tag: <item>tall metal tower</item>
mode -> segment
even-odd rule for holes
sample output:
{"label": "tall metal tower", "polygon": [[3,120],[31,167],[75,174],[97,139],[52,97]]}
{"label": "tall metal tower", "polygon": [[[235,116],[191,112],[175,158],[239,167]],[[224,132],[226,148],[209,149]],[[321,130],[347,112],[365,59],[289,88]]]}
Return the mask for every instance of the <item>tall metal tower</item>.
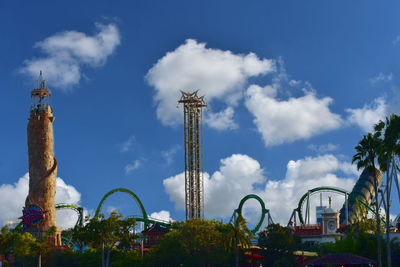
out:
{"label": "tall metal tower", "polygon": [[198,97],[197,93],[198,91],[192,93],[180,91],[182,92],[181,98],[178,102],[184,104],[184,134],[185,156],[185,202],[186,220],[194,218],[204,218],[204,193],[203,170],[203,149],[202,126],[202,108],[207,106],[204,101],[204,96]]}

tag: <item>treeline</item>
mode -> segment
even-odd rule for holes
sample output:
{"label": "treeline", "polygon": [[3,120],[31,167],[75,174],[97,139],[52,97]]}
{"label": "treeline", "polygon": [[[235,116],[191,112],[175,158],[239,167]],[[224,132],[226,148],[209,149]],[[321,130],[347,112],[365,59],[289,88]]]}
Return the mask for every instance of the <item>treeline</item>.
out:
{"label": "treeline", "polygon": [[[29,233],[13,232],[7,232],[6,226],[2,228],[0,236],[0,254],[10,258],[10,254],[15,259],[14,266],[38,266],[38,260],[40,255],[43,266],[71,267],[80,266],[109,266],[113,267],[142,266],[251,266],[252,260],[245,255],[252,253],[250,239],[256,238],[259,249],[255,253],[263,257],[261,261],[262,266],[272,267],[301,266],[301,260],[293,253],[298,250],[316,252],[320,255],[331,253],[351,253],[377,260],[377,248],[376,229],[374,219],[364,216],[358,221],[347,228],[343,238],[335,243],[317,244],[303,243],[295,236],[292,228],[274,224],[269,225],[255,237],[251,233],[247,228],[244,219],[240,218],[233,224],[212,220],[190,220],[186,222],[176,222],[172,224],[169,232],[163,236],[159,244],[154,246],[142,257],[141,252],[138,248],[138,236],[132,231],[136,225],[135,218],[122,219],[121,213],[111,213],[109,218],[100,217],[89,221],[85,226],[77,226],[74,233],[66,242],[70,242],[72,248],[55,248],[48,245],[45,237],[38,239],[32,237]],[[392,242],[392,257],[400,257],[400,243]],[[382,247],[382,255],[386,255],[386,250]],[[7,267],[7,260],[2,264]]]}

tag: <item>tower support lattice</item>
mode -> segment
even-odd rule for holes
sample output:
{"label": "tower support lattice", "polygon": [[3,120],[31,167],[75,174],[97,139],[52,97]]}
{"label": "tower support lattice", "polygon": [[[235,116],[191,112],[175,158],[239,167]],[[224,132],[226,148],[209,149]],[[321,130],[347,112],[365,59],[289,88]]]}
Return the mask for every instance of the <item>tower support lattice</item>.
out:
{"label": "tower support lattice", "polygon": [[204,192],[203,169],[203,149],[202,126],[202,108],[207,106],[204,101],[204,96],[200,97],[197,94],[198,90],[192,93],[186,92],[182,92],[181,99],[177,102],[183,103],[184,109],[184,136],[185,158],[185,204],[186,220],[194,218],[204,218]]}

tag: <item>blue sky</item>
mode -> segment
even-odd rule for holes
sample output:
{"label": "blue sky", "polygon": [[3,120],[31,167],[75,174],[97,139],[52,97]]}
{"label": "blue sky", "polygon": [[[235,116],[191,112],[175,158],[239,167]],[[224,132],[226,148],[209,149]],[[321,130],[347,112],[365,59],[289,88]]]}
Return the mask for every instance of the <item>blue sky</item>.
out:
{"label": "blue sky", "polygon": [[[200,90],[210,108],[205,112],[204,135],[204,164],[206,183],[206,217],[228,219],[242,197],[252,192],[262,196],[274,220],[286,223],[300,196],[309,188],[325,185],[334,185],[351,190],[358,173],[350,164],[355,145],[375,122],[394,112],[399,113],[400,27],[399,2],[391,1],[383,5],[373,1],[115,1],[41,1],[1,1],[0,6],[0,72],[3,114],[0,135],[0,181],[2,193],[0,223],[19,216],[25,197],[28,171],[26,129],[30,101],[29,93],[41,68],[53,94],[55,149],[60,179],[58,201],[77,202],[91,213],[106,192],[117,187],[128,187],[140,197],[148,213],[167,211],[174,220],[184,220],[182,181],[183,163],[183,131],[181,109],[176,108],[180,90]],[[127,196],[115,195],[106,202],[104,212],[117,208],[127,215],[138,214],[139,210]],[[259,209],[256,202],[246,204],[249,221],[254,221]],[[64,214],[63,221],[71,217]]]}

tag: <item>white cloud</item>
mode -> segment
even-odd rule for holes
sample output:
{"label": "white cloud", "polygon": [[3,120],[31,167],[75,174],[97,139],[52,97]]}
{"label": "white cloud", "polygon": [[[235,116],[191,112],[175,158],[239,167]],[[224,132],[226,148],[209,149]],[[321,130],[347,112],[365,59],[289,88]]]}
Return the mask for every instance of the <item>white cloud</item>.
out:
{"label": "white cloud", "polygon": [[233,121],[234,109],[231,107],[227,107],[226,109],[216,113],[208,113],[205,117],[205,121],[209,126],[218,130],[226,130],[235,129],[239,126]]}
{"label": "white cloud", "polygon": [[393,75],[392,73],[385,75],[387,74],[379,73],[378,75],[370,79],[370,83],[373,85],[377,84],[379,82],[387,82],[392,80],[393,79]]}
{"label": "white cloud", "polygon": [[174,221],[171,217],[169,211],[162,210],[158,212],[155,212],[151,213],[149,217],[154,218],[152,219],[157,219],[165,221]]}
{"label": "white cloud", "polygon": [[174,158],[177,152],[180,148],[179,144],[174,146],[172,146],[169,150],[163,151],[161,151],[161,155],[162,157],[165,161],[167,165],[170,165],[174,160]]}
{"label": "white cloud", "polygon": [[[210,177],[208,173],[204,173],[205,208],[205,212],[208,217],[218,216],[223,217],[230,216],[239,203],[241,197],[245,196],[246,192],[253,190],[253,184],[262,183],[265,179],[262,174],[263,171],[260,167],[259,163],[255,160],[246,155],[235,154],[230,157],[220,160],[221,165],[220,170],[216,172]],[[180,209],[184,209],[185,190],[184,173],[168,178],[163,181],[164,187],[170,198],[175,204],[175,208]],[[231,201],[232,197],[239,201]]]}
{"label": "white cloud", "polygon": [[67,185],[61,178],[57,177],[56,184],[56,203],[62,203],[75,204],[79,203],[81,196],[81,194],[71,185]]}
{"label": "white cloud", "polygon": [[368,132],[372,131],[375,124],[380,120],[384,120],[387,113],[387,106],[385,102],[384,98],[381,97],[376,99],[370,104],[365,104],[363,108],[359,109],[345,109],[349,114],[347,121],[351,124],[358,125],[363,131]]}
{"label": "white cloud", "polygon": [[[23,177],[19,178],[17,182],[13,184],[4,184],[0,186],[0,225],[3,225],[7,221],[13,221],[18,220],[18,218],[22,216],[22,210],[25,204],[25,200],[28,194],[29,188],[29,175],[27,172]],[[61,178],[57,178],[56,183],[56,203],[63,203],[79,205],[81,195],[74,187],[65,183]],[[64,211],[57,211],[57,225],[64,228],[68,228],[74,226],[78,218],[77,214],[74,211],[66,210]]]}
{"label": "white cloud", "polygon": [[128,174],[137,169],[142,165],[142,162],[139,160],[135,160],[131,163],[128,163],[125,167],[124,169],[126,174]]}
{"label": "white cloud", "polygon": [[[258,58],[254,53],[242,54],[235,54],[228,50],[223,51],[218,49],[206,48],[206,43],[199,43],[195,40],[189,38],[185,43],[181,45],[173,51],[169,52],[156,63],[148,72],[146,76],[147,82],[156,89],[156,93],[154,99],[157,105],[157,118],[165,125],[175,125],[182,122],[181,110],[177,108],[177,101],[181,94],[179,90],[186,91],[190,91],[199,90],[199,95],[206,95],[206,101],[209,103],[216,100],[220,101],[230,107],[237,105],[238,100],[242,98],[243,88],[250,77],[266,74],[273,71],[275,67],[273,60]],[[213,115],[223,120],[215,124],[210,124],[211,127],[228,128],[232,127],[231,117],[225,118],[230,113],[234,114],[228,109],[224,115],[224,111],[218,115]]]}
{"label": "white cloud", "polygon": [[[180,210],[184,210],[185,208],[185,177],[184,172],[171,177],[169,177],[163,180],[163,184],[166,191],[169,196],[169,198],[174,204],[176,209]],[[204,172],[204,180],[208,179],[208,174]]]}
{"label": "white cloud", "polygon": [[[350,191],[358,174],[354,167],[350,167],[350,163],[341,161],[332,155],[326,155],[315,157],[308,157],[295,161],[291,160],[287,165],[287,171],[285,177],[280,180],[267,179],[259,162],[246,155],[236,154],[222,160],[220,168],[211,175],[204,173],[205,197],[205,214],[207,218],[229,218],[237,207],[241,199],[248,194],[257,194],[263,199],[275,222],[286,224],[294,208],[296,208],[300,197],[310,189],[320,186],[331,186],[340,187]],[[184,210],[184,172],[163,181],[164,187],[176,209]],[[244,212],[246,218],[252,223],[257,223],[260,209],[258,202],[250,201],[245,206]],[[334,209],[340,209],[344,201],[339,198],[338,202],[334,198]]]}
{"label": "white cloud", "polygon": [[332,102],[331,97],[325,97],[321,99],[317,98],[314,92],[310,91],[304,90],[304,96],[296,98],[292,97],[286,100],[281,100],[277,99],[277,90],[275,86],[269,86],[261,87],[257,85],[252,85],[247,89],[245,105],[255,118],[254,122],[263,139],[266,146],[279,145],[279,144],[291,142],[302,139],[307,139],[315,135],[340,127],[342,123],[340,116],[331,112],[328,107]]}
{"label": "white cloud", "polygon": [[29,59],[24,61],[24,66],[20,69],[21,73],[25,74],[35,79],[37,78],[40,70],[43,70],[45,78],[50,86],[66,89],[70,87],[78,84],[82,75],[82,66],[99,67],[105,64],[109,56],[114,52],[116,47],[120,44],[120,35],[117,26],[114,24],[103,25],[105,24],[96,23],[96,27],[97,31],[94,35],[90,36],[84,33],[75,31],[65,31],[57,33],[35,44],[35,47],[40,49],[44,55],[43,57]]}
{"label": "white cloud", "polygon": [[125,153],[123,152],[128,152],[131,148],[135,140],[135,136],[131,135],[133,136],[131,136],[125,141],[120,145],[120,152]]}
{"label": "white cloud", "polygon": [[339,149],[339,145],[331,144],[330,143],[317,146],[319,145],[312,144],[308,146],[308,149],[312,150],[318,153],[319,154],[324,154],[328,152],[334,151]]}
{"label": "white cloud", "polygon": [[[57,178],[56,197],[56,203],[63,203],[79,205],[81,194],[72,186],[65,183],[61,178]],[[65,229],[72,227],[76,224],[78,218],[78,214],[74,211],[69,209],[65,209],[57,211],[57,225]],[[84,217],[86,214],[81,215]]]}

